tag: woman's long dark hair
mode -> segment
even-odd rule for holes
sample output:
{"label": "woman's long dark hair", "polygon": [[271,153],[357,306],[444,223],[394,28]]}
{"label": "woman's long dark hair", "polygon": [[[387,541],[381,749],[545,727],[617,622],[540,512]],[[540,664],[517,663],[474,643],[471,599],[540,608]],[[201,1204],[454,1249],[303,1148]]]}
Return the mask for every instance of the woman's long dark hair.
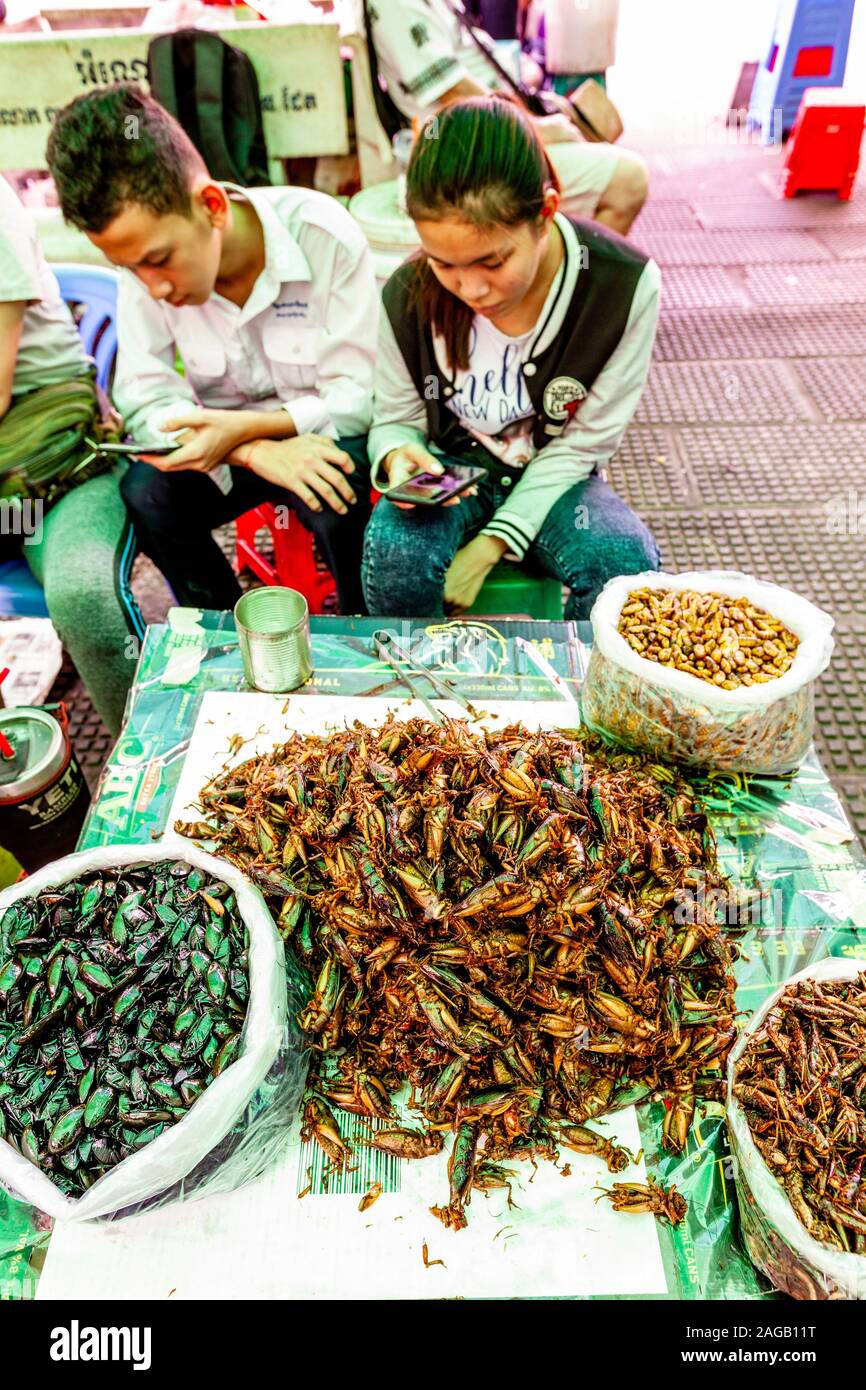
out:
{"label": "woman's long dark hair", "polygon": [[[547,190],[560,188],[559,180],[527,113],[512,99],[499,94],[488,97],[474,97],[452,103],[423,127],[414,147],[407,173],[407,211],[414,220],[433,221],[456,216],[476,228],[513,227],[539,219]],[[443,338],[451,370],[468,368],[468,344],[474,311],[439,282],[422,253],[416,260],[414,299],[426,322]]]}

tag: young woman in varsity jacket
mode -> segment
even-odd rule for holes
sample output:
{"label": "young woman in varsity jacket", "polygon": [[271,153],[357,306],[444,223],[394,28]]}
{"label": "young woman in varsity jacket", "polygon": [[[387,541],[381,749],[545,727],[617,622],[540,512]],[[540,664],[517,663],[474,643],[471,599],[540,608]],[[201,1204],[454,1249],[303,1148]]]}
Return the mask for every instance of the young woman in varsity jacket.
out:
{"label": "young woman in varsity jacket", "polygon": [[489,572],[502,557],[559,580],[570,589],[566,617],[585,618],[604,583],[613,576],[658,567],[659,551],[649,530],[600,477],[636,408],[647,374],[658,314],[660,275],[653,261],[609,230],[559,215],[557,177],[529,121],[517,105],[497,95],[455,102],[419,134],[407,174],[407,207],[416,224],[422,250],[394,273],[385,287],[375,383],[374,424],[368,440],[375,487],[382,491],[422,471],[439,471],[448,460],[481,464],[489,470],[473,494],[436,508],[379,501],[366,531],[362,575],[366,601],[372,614],[439,616],[469,609]]}

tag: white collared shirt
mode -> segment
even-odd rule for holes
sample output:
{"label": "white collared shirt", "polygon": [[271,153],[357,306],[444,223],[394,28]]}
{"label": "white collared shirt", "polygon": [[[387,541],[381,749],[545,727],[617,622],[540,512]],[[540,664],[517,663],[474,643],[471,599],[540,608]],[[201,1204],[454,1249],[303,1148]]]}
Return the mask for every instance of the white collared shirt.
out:
{"label": "white collared shirt", "polygon": [[[496,75],[447,6],[440,0],[368,0],[368,10],[379,72],[393,101],[408,121],[415,117],[424,120],[433,112],[442,96],[460,81],[469,77],[483,87],[493,88],[497,81]],[[481,41],[493,46],[493,41],[480,30]],[[452,0],[458,8],[462,0]]]}
{"label": "white collared shirt", "polygon": [[[376,333],[380,303],[368,244],[356,222],[335,199],[305,188],[281,187],[241,190],[226,184],[228,192],[243,193],[255,209],[264,230],[265,264],[243,308],[214,293],[204,305],[175,307],[154,300],[132,271],[121,271],[118,316],[119,351],[112,397],[134,439],[162,439],[161,422],[197,404],[210,408],[288,409],[298,433],[319,433],[335,439],[367,433],[371,422]],[[175,370],[177,352],[184,365],[184,376]]]}

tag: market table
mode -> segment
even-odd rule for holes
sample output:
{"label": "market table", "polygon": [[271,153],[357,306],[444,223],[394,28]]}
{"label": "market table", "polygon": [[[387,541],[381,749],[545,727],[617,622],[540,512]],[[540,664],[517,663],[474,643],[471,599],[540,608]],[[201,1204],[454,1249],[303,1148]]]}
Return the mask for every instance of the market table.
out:
{"label": "market table", "polygon": [[[721,774],[692,779],[707,800],[722,870],[752,894],[747,919],[739,917],[743,954],[736,967],[738,1008],[750,1014],[781,981],[823,956],[863,956],[866,943],[866,862],[837,797],[813,750],[794,778],[755,778]],[[167,624],[148,627],[120,737],[103,772],[79,847],[150,842],[163,833],[200,707],[207,692],[237,692],[246,688],[231,614],[175,608]],[[660,1287],[649,1295],[640,1280],[618,1296],[714,1299],[773,1297],[767,1283],[752,1267],[739,1236],[733,1169],[721,1104],[703,1102],[682,1155],[672,1156],[661,1150],[664,1105],[652,1101],[637,1112],[647,1172],[667,1184],[673,1182],[689,1201],[688,1219],[676,1229],[653,1223],[659,1246]],[[587,667],[591,631],[583,624],[479,620],[441,623],[403,622],[386,624],[416,659],[441,669],[470,700],[552,700],[557,693],[513,639],[527,637],[576,694]],[[393,673],[371,654],[370,636],[382,620],[315,618],[311,620],[315,673],[306,691],[331,696],[364,695]],[[0,1194],[0,1298],[34,1298],[52,1235],[45,1221],[24,1205]],[[265,1263],[272,1255],[265,1228],[251,1225],[234,1231],[252,1265]],[[210,1223],[210,1198],[172,1218],[171,1208],[148,1219],[162,1222],[163,1237],[173,1221]],[[78,1249],[77,1295],[92,1295],[90,1267],[102,1235],[95,1232],[95,1247]],[[278,1296],[286,1290],[277,1267],[271,1282],[259,1272],[259,1296]],[[430,1283],[430,1297],[442,1296],[440,1288]],[[460,1292],[473,1296],[470,1278]],[[514,1291],[529,1297],[536,1291],[529,1287]],[[238,1246],[218,1252],[231,1259]],[[53,1292],[64,1283],[46,1279]],[[359,1174],[361,1194],[369,1178]]]}

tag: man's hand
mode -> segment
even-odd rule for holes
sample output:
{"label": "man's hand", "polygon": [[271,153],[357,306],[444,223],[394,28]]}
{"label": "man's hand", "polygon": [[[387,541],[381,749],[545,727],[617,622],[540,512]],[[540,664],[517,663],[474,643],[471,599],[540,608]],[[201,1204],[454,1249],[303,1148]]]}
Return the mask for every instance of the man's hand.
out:
{"label": "man's hand", "polygon": [[446,574],[444,596],[446,613],[456,615],[467,610],[475,601],[487,576],[505,552],[507,544],[495,536],[480,534],[458,551]]}
{"label": "man's hand", "polygon": [[260,440],[239,450],[239,455],[249,469],[268,481],[293,493],[313,511],[320,512],[325,505],[342,515],[348,514],[348,507],[356,502],[356,494],[344,475],[355,472],[352,458],[329,438],[313,434],[305,434],[289,440]]}
{"label": "man's hand", "polygon": [[[424,473],[441,475],[445,470],[440,460],[422,445],[413,443],[391,451],[382,462],[383,471],[387,474],[389,488],[399,486],[414,477]],[[389,500],[393,505],[406,510],[414,508],[416,504]],[[451,506],[459,504],[461,497],[457,496],[442,503],[443,506]],[[464,496],[478,491],[473,487]]]}
{"label": "man's hand", "polygon": [[225,461],[228,455],[249,437],[245,430],[244,412],[213,409],[191,409],[189,413],[163,421],[161,427],[164,432],[185,431],[178,438],[179,447],[169,455],[141,454],[143,460],[164,471],[173,471],[181,469],[206,472]]}

